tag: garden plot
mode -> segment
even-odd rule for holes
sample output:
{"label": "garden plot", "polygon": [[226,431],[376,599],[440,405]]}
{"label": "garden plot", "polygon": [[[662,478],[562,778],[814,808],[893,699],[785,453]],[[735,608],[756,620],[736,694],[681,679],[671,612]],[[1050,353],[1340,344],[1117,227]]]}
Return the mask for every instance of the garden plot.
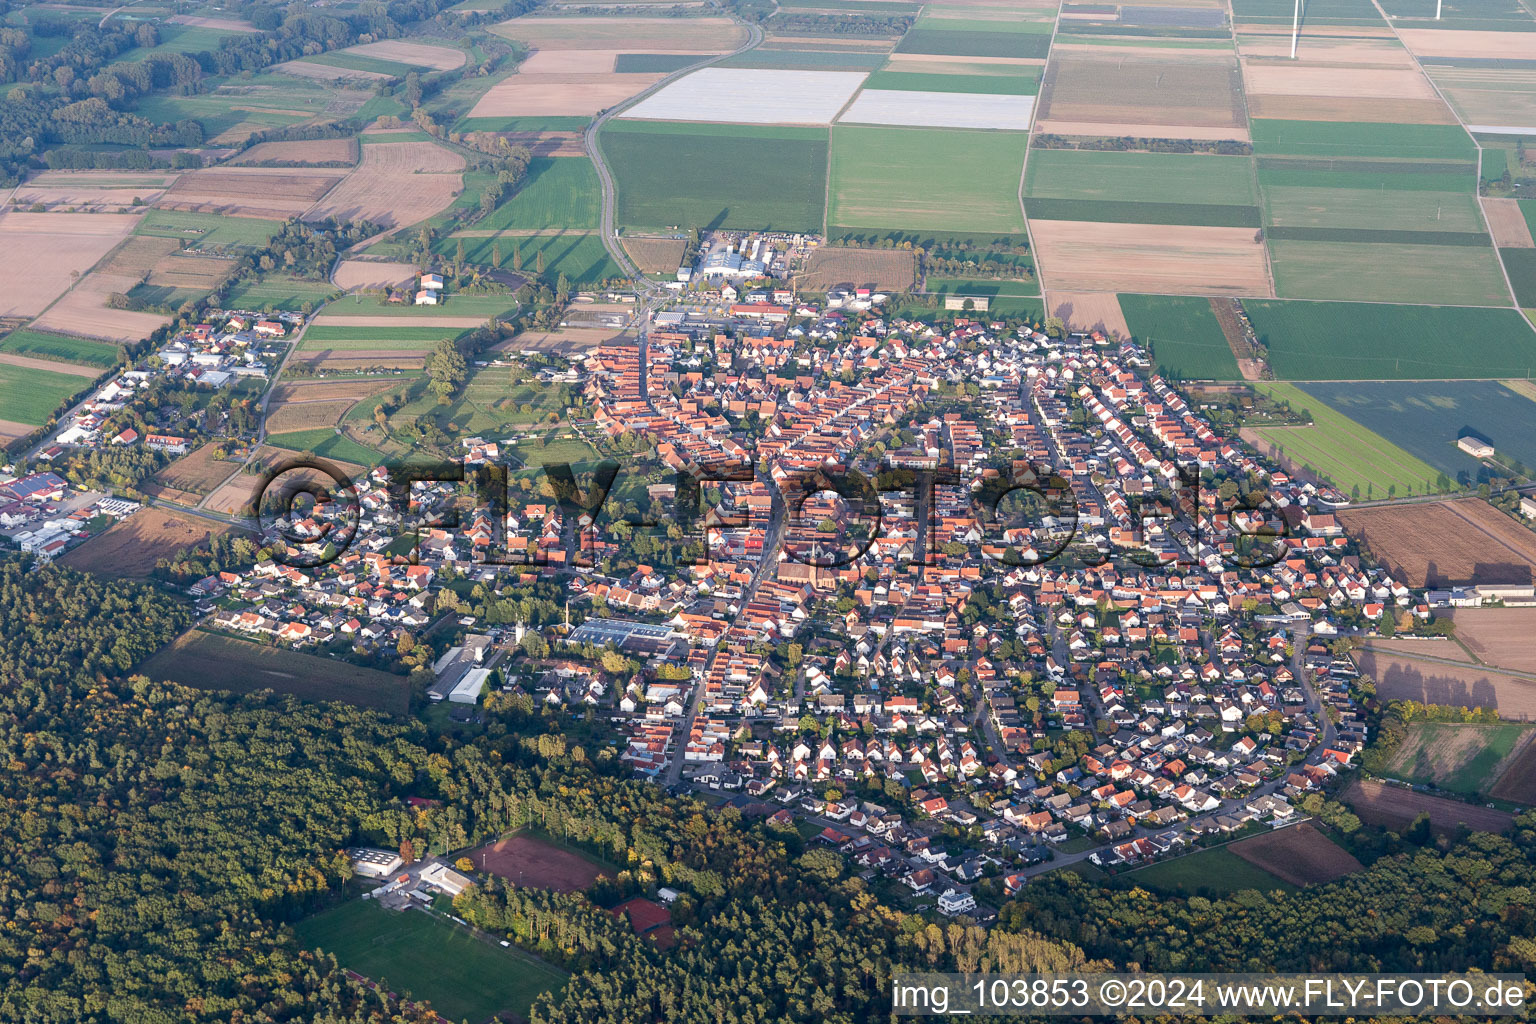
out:
{"label": "garden plot", "polygon": [[678,80],[626,111],[623,117],[632,119],[763,124],[829,124],[859,88],[866,76],[860,72],[769,70],[708,67]]}
{"label": "garden plot", "polygon": [[894,90],[864,90],[838,119],[840,123],[857,123],[914,127],[970,128],[1027,131],[1030,127],[1034,97],[1026,95],[1012,95]]}
{"label": "garden plot", "polygon": [[225,167],[191,172],[182,176],[157,205],[163,209],[269,219],[285,219],[302,214],[336,185],[345,171],[310,170],[301,172],[253,167]]}
{"label": "garden plot", "polygon": [[1130,53],[1118,59],[1065,57],[1050,65],[1043,81],[1037,124],[1039,130],[1058,134],[1117,135],[1151,137],[1247,139],[1247,118],[1242,96],[1240,72],[1236,60],[1223,53],[1215,59],[1177,61]]}
{"label": "garden plot", "polygon": [[418,223],[449,206],[462,190],[463,156],[432,142],[390,142],[363,146],[361,164],[304,214],[304,220],[367,220],[387,229]]}
{"label": "garden plot", "polygon": [[1260,296],[1271,295],[1264,250],[1251,228],[1153,225],[1034,220],[1030,222],[1037,255],[1051,289],[1089,292],[1120,290],[1146,293]]}
{"label": "garden plot", "polygon": [[0,215],[0,278],[7,282],[0,292],[0,316],[30,316],[42,311],[127,235],[139,223],[136,216],[107,214],[27,213],[12,212]]}
{"label": "garden plot", "polygon": [[452,70],[465,64],[466,56],[463,50],[397,39],[391,39],[346,48],[343,52],[438,71]]}

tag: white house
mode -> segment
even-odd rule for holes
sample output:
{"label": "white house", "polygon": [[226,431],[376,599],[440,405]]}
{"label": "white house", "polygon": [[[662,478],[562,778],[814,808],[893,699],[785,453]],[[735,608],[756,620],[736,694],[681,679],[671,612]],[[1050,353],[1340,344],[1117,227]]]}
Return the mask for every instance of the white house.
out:
{"label": "white house", "polygon": [[949,888],[938,898],[937,905],[939,912],[947,916],[953,916],[974,911],[977,905],[975,900],[971,893]]}
{"label": "white house", "polygon": [[439,304],[439,297],[436,291],[424,288],[415,293],[414,300],[414,304],[419,306],[426,305],[430,305],[434,306]]}
{"label": "white house", "polygon": [[444,280],[440,275],[432,273],[427,273],[422,275],[421,280],[421,288],[425,290],[441,291],[444,287]]}

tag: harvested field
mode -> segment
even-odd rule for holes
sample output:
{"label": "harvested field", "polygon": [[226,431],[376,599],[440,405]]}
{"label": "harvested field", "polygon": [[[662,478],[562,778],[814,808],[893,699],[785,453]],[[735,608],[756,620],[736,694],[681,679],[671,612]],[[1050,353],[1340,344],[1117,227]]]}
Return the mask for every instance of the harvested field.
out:
{"label": "harvested field", "polygon": [[358,146],[355,138],[338,138],[301,141],[260,143],[241,153],[229,162],[231,166],[270,163],[297,165],[334,163],[340,161],[355,163],[358,157]]}
{"label": "harvested field", "polygon": [[582,157],[586,155],[582,136],[580,132],[558,131],[506,131],[490,133],[506,139],[510,145],[526,147],[534,157]]}
{"label": "harvested field", "polygon": [[180,178],[158,205],[162,209],[215,213],[230,216],[284,219],[302,214],[335,186],[345,173],[341,170],[314,170],[301,172],[249,167],[226,167],[186,173]]}
{"label": "harvested field", "polygon": [[35,175],[19,186],[11,198],[13,208],[20,209],[39,203],[49,207],[62,206],[93,209],[119,209],[131,207],[135,199],[148,203],[159,197],[176,178],[176,173],[133,173],[123,172],[52,170]]}
{"label": "harvested field", "polygon": [[1244,65],[1244,83],[1249,94],[1296,96],[1366,97],[1397,99],[1438,99],[1428,80],[1417,69],[1320,67],[1307,65],[1293,66],[1265,63],[1249,63]]}
{"label": "harvested field", "polygon": [[414,264],[357,260],[343,260],[338,265],[333,276],[333,281],[337,286],[347,290],[364,289],[377,289],[402,285],[413,280],[418,270]]}
{"label": "harvested field", "polygon": [[1391,786],[1373,780],[1357,779],[1339,795],[1363,821],[1395,830],[1406,829],[1420,814],[1428,813],[1432,829],[1444,833],[1453,833],[1463,824],[1476,831],[1501,832],[1512,824],[1513,816],[1505,812],[1417,792],[1403,787]]}
{"label": "harvested field", "polygon": [[9,353],[0,351],[0,364],[22,367],[88,378],[94,378],[101,375],[102,370],[98,367],[83,366],[78,364]]}
{"label": "harvested field", "polygon": [[96,266],[95,273],[142,277],[148,274],[163,258],[179,249],[181,243],[173,238],[142,235],[136,235],[127,239]]}
{"label": "harvested field", "polygon": [[584,353],[601,345],[616,335],[614,330],[606,328],[568,328],[563,330],[546,332],[530,331],[522,333],[511,339],[494,344],[488,351],[509,354],[536,352],[568,355]]}
{"label": "harvested field", "polygon": [[589,116],[629,98],[665,76],[659,73],[616,76],[609,74],[584,75],[580,74],[524,76],[514,75],[493,86],[478,101],[468,116],[477,117]]}
{"label": "harvested field", "polygon": [[11,420],[0,419],[0,444],[5,444],[18,438],[23,437],[35,430],[35,426]]}
{"label": "harvested field", "polygon": [[230,527],[209,520],[150,507],[143,508],[67,553],[58,561],[68,567],[123,578],[148,578],[160,558],[170,558],[183,549],[204,542],[212,535],[230,533]]}
{"label": "harvested field", "polygon": [[1481,202],[1495,246],[1502,248],[1536,248],[1529,226],[1520,208],[1518,200],[1482,197]]}
{"label": "harvested field", "polygon": [[1456,124],[1454,113],[1439,99],[1344,98],[1325,96],[1282,96],[1248,95],[1248,103],[1251,116],[1258,118],[1320,121],[1425,124]]}
{"label": "harvested field", "polygon": [[140,283],[140,276],[92,272],[81,279],[79,283],[32,323],[37,329],[121,342],[135,342],[147,336],[171,318],[159,314],[112,309],[106,303],[112,293],[126,293]]}
{"label": "harvested field", "polygon": [[[1393,39],[1380,39],[1337,37],[1312,37],[1301,39],[1298,55],[1308,62],[1327,62],[1342,65],[1365,65],[1389,67],[1412,68],[1416,66],[1408,51]],[[1238,50],[1243,59],[1264,58],[1284,59],[1289,63],[1291,35],[1287,32],[1271,34],[1243,33],[1237,37]]]}
{"label": "harvested field", "polygon": [[465,52],[459,49],[416,42],[400,39],[390,39],[348,47],[341,52],[395,62],[438,71],[451,70],[462,66],[467,59]]}
{"label": "harvested field", "polygon": [[[539,49],[517,67],[517,75],[572,74],[613,74],[620,55],[645,53],[633,48],[619,49]],[[717,50],[684,50],[669,48],[664,51],[652,51],[678,56],[692,56],[700,60],[721,52]]]}
{"label": "harvested field", "polygon": [[267,429],[272,435],[333,426],[355,405],[354,399],[290,402],[269,411],[266,420]]}
{"label": "harvested field", "polygon": [[1488,795],[1493,798],[1529,805],[1536,806],[1536,737],[1533,737],[1509,762],[1502,775],[1490,789]]}
{"label": "harvested field", "polygon": [[345,327],[368,328],[433,327],[454,328],[460,331],[479,327],[485,323],[485,316],[423,315],[405,317],[401,315],[344,315],[323,313],[313,318],[312,327]]}
{"label": "harvested field", "polygon": [[1408,655],[1394,655],[1365,649],[1355,655],[1359,668],[1376,680],[1378,695],[1384,698],[1401,699],[1458,707],[1494,708],[1502,718],[1527,722],[1536,716],[1536,678],[1513,675],[1505,671],[1459,662],[1444,662]]}
{"label": "harvested field", "polygon": [[209,443],[182,457],[158,472],[143,489],[151,495],[186,504],[192,504],[214,489],[239,468],[239,463],[214,459],[215,444]]}
{"label": "harvested field", "polygon": [[[1049,65],[1041,87],[1040,120],[1102,124],[1133,123],[1140,127],[1127,135],[1165,135],[1160,126],[1199,126],[1232,130],[1246,128],[1240,73],[1236,60],[1183,62],[1128,55],[1119,59],[1063,58]],[[1089,134],[1109,134],[1103,129]]]}
{"label": "harvested field", "polygon": [[745,69],[708,67],[676,80],[623,113],[625,118],[679,121],[703,121],[763,124],[828,124],[854,95],[865,77],[862,72]]}
{"label": "harvested field", "polygon": [[624,236],[622,242],[625,250],[642,273],[667,273],[676,270],[686,250],[687,244],[686,239]]}
{"label": "harvested field", "polygon": [[187,15],[175,15],[167,20],[172,23],[236,33],[246,33],[258,31],[253,25],[246,21],[224,18]]}
{"label": "harvested field", "polygon": [[1246,127],[1212,126],[1193,124],[1149,124],[1143,121],[1099,121],[1065,120],[1041,116],[1037,115],[1034,126],[1036,132],[1070,136],[1104,137],[1164,138],[1209,141],[1249,141],[1249,133]]}
{"label": "harvested field", "polygon": [[1302,823],[1230,844],[1229,850],[1242,859],[1286,881],[1299,886],[1325,884],[1363,869],[1363,865],[1352,855],[1334,843],[1310,824]]}
{"label": "harvested field", "polygon": [[907,291],[916,283],[916,255],[910,251],[867,249],[824,246],[813,252],[805,272],[797,281],[798,287],[813,291],[823,291],[837,285],[870,286],[893,292]]}
{"label": "harvested field", "polygon": [[209,291],[234,271],[236,264],[235,260],[191,253],[173,252],[156,263],[144,282],[150,286]]}
{"label": "harvested field", "polygon": [[1370,638],[1367,644],[1370,650],[1389,654],[1447,660],[1473,664],[1473,659],[1462,645],[1453,640],[1445,638]]}
{"label": "harvested field", "polygon": [[1517,31],[1513,32],[1449,29],[1400,29],[1398,33],[1404,44],[1414,55],[1422,58],[1441,57],[1460,58],[1536,60],[1536,32]]}
{"label": "harvested field", "polygon": [[839,117],[840,122],[922,127],[945,127],[1029,131],[1034,97],[1026,95],[1017,95],[888,90],[863,90]]}
{"label": "harvested field", "polygon": [[471,851],[469,855],[478,870],[501,877],[521,886],[567,892],[581,891],[590,887],[598,878],[613,875],[582,856],[529,835],[518,834],[501,839]]}
{"label": "harvested field", "polygon": [[1445,791],[1465,795],[1482,794],[1504,773],[1506,766],[1536,732],[1519,724],[1480,724],[1417,721],[1411,724],[1407,735],[1384,768],[1382,774],[1417,784],[1428,784]]}
{"label": "harvested field", "polygon": [[1344,528],[1361,539],[1397,579],[1415,587],[1507,582],[1529,583],[1536,564],[1536,536],[1479,498],[1400,506],[1343,510],[1337,514]]}
{"label": "harvested field", "polygon": [[138,222],[138,217],[107,214],[23,213],[12,212],[0,215],[0,276],[7,284],[0,292],[0,316],[32,316],[42,311],[72,284],[72,273],[83,274],[126,236]]}
{"label": "harvested field", "polygon": [[1127,339],[1132,336],[1116,294],[1105,292],[1066,292],[1052,288],[1047,295],[1046,309],[1050,315],[1060,317],[1069,328],[1080,330],[1099,330],[1112,337]]}
{"label": "harvested field", "polygon": [[645,17],[552,17],[526,16],[491,26],[491,31],[506,38],[526,42],[535,50],[575,49],[609,49],[632,53],[649,51],[667,53],[698,51],[720,53],[734,50],[744,39],[744,29],[725,17],[675,18]]}
{"label": "harvested field", "polygon": [[1146,225],[1037,220],[1030,222],[1039,261],[1051,286],[1074,291],[1131,291],[1149,293],[1256,296],[1271,294],[1263,245],[1255,241],[1255,232],[1250,228]]}
{"label": "harvested field", "polygon": [[1521,672],[1536,673],[1536,645],[1532,645],[1532,637],[1536,635],[1536,608],[1467,608],[1458,610],[1453,614],[1457,636],[1472,654],[1486,664]]}
{"label": "harvested field", "polygon": [[462,190],[463,157],[432,142],[393,142],[364,146],[360,165],[303,216],[307,220],[369,220],[388,229],[417,223],[449,206]]}
{"label": "harvested field", "polygon": [[[299,60],[272,65],[272,71],[300,78],[328,82],[354,80],[358,83],[385,81],[397,76],[379,72],[344,68]],[[263,127],[259,125],[246,130],[228,132],[217,141],[225,140],[227,136],[236,136],[226,139],[231,143],[242,141]],[[235,129],[244,129],[246,125],[236,125]]]}

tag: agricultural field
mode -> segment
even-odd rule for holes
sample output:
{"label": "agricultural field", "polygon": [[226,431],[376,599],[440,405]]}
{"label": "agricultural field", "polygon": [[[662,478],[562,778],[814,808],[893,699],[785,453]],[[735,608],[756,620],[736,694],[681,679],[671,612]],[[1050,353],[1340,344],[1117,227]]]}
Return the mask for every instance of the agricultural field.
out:
{"label": "agricultural field", "polygon": [[1159,373],[1172,379],[1237,380],[1242,376],[1232,350],[1214,313],[1209,299],[1192,297],[1122,294],[1118,301],[1131,335],[1153,355]]}
{"label": "agricultural field", "polygon": [[1290,241],[1271,237],[1269,244],[1273,262],[1276,294],[1287,299],[1364,300],[1387,303],[1427,303],[1475,306],[1508,305],[1509,295],[1495,250],[1488,246],[1454,246],[1337,241]]}
{"label": "agricultural field", "polygon": [[476,221],[470,230],[476,235],[499,230],[528,231],[598,229],[601,203],[601,187],[591,160],[585,157],[536,158],[529,164],[527,175],[514,194],[484,218]]}
{"label": "agricultural field", "polygon": [[160,559],[173,557],[184,549],[205,543],[212,535],[230,533],[230,528],[218,522],[155,508],[143,508],[66,553],[59,562],[71,568],[124,578],[141,579],[149,577]]}
{"label": "agricultural field", "polygon": [[1364,822],[1400,831],[1408,827],[1421,814],[1428,814],[1432,829],[1443,834],[1455,833],[1462,824],[1475,831],[1501,832],[1509,828],[1513,821],[1513,816],[1505,812],[1423,793],[1370,780],[1356,778],[1339,796]]}
{"label": "agricultural field", "polygon": [[364,467],[371,467],[383,461],[383,456],[380,452],[364,446],[348,437],[338,433],[334,427],[319,427],[269,435],[266,442],[274,448],[310,453],[330,460],[351,463]]}
{"label": "agricultural field", "polygon": [[[89,387],[96,372],[75,365],[66,363],[52,363],[26,356],[0,354],[0,432],[14,437],[29,432],[30,428],[43,425],[71,397]],[[57,370],[46,367],[57,366]]]}
{"label": "agricultural field", "polygon": [[1245,890],[1290,892],[1295,888],[1292,884],[1234,854],[1229,847],[1217,847],[1166,860],[1131,872],[1123,876],[1126,880],[1144,889],[1167,895],[1204,895],[1217,898]]}
{"label": "agricultural field", "polygon": [[1490,789],[1488,795],[1494,799],[1505,800],[1536,807],[1536,742],[1528,742],[1522,751],[1516,754],[1497,782]]}
{"label": "agricultural field", "polygon": [[1248,126],[1237,61],[1230,52],[1213,51],[1199,57],[1161,54],[1154,49],[1117,55],[1092,56],[1073,54],[1054,59],[1046,70],[1037,111],[1037,130],[1065,135],[1133,136],[1188,139],[1247,140]]}
{"label": "agricultural field", "polygon": [[[799,288],[814,291],[823,291],[841,284],[868,285],[893,293],[905,291],[914,286],[917,267],[915,254],[910,251],[845,248],[834,246],[822,246],[813,252],[805,271],[796,281]],[[996,282],[1001,285],[1012,285],[1014,282]]]}
{"label": "agricultural field", "polygon": [[272,220],[282,220],[303,214],[335,187],[345,173],[342,169],[314,168],[295,169],[244,167],[225,167],[188,172],[182,175],[157,204],[158,209]]}
{"label": "agricultural field", "polygon": [[355,138],[335,138],[297,141],[259,143],[245,150],[229,161],[230,166],[273,164],[301,166],[342,162],[353,164],[358,158],[358,144]]}
{"label": "agricultural field", "polygon": [[1472,655],[1486,664],[1523,673],[1536,673],[1536,648],[1529,642],[1536,628],[1536,612],[1528,608],[1469,608],[1457,610],[1454,614],[1458,639]]}
{"label": "agricultural field", "polygon": [[1251,124],[1254,152],[1260,157],[1278,156],[1370,160],[1476,162],[1475,145],[1459,125],[1393,124],[1262,119],[1257,117]]}
{"label": "agricultural field", "polygon": [[1525,308],[1536,307],[1536,248],[1502,248],[1499,253],[1510,281],[1517,304]]}
{"label": "agricultural field", "polygon": [[126,274],[95,271],[84,277],[30,325],[39,330],[84,336],[116,343],[129,343],[141,340],[169,321],[168,317],[156,313],[136,312],[111,308],[108,304],[110,296],[116,293],[127,294],[141,283],[143,274]]}
{"label": "agricultural field", "polygon": [[1059,317],[1069,329],[1101,332],[1113,339],[1129,339],[1132,334],[1117,296],[1107,292],[1068,292],[1053,288],[1047,303],[1050,315]]}
{"label": "agricultural field", "polygon": [[[1355,303],[1246,300],[1244,305],[1260,341],[1267,347],[1274,374],[1282,380],[1422,380],[1523,377],[1536,374],[1536,333],[1516,310]],[[1445,339],[1455,337],[1455,345],[1445,344]]]}
{"label": "agricultural field", "polygon": [[1536,411],[1529,398],[1496,381],[1425,381],[1410,383],[1387,382],[1303,383],[1301,389],[1465,485],[1475,486],[1484,470],[1483,463],[1455,446],[1458,438],[1470,432],[1495,445],[1499,458],[1536,466],[1536,440],[1529,428]]}
{"label": "agricultural field", "polygon": [[7,284],[0,296],[0,316],[32,316],[43,311],[135,228],[139,219],[133,215],[48,213],[22,213],[13,211],[0,214],[0,274]]}
{"label": "agricultural field", "polygon": [[1002,20],[984,21],[954,18],[923,17],[904,36],[896,48],[897,53],[971,57],[1024,58],[1045,58],[1049,49],[1052,26],[1050,22],[1034,22],[1019,20]]}
{"label": "agricultural field", "polygon": [[1205,155],[1036,149],[1029,157],[1025,187],[1026,208],[1032,218],[1042,219],[1236,226],[1259,225],[1252,161],[1245,157]]}
{"label": "agricultural field", "polygon": [[1321,476],[1355,500],[1430,493],[1451,489],[1454,485],[1445,474],[1327,404],[1321,397],[1290,384],[1275,382],[1255,382],[1254,387],[1273,400],[1287,403],[1292,409],[1310,416],[1314,422],[1308,426],[1277,426],[1244,428],[1243,437],[1265,454],[1282,459],[1293,472],[1299,470],[1303,476]]}
{"label": "agricultural field", "polygon": [[452,327],[460,330],[482,326],[490,317],[501,317],[516,309],[516,297],[506,292],[469,293],[459,292],[445,292],[440,295],[439,306],[418,306],[406,303],[390,303],[375,295],[354,294],[338,298],[310,321],[315,326],[344,327]]}
{"label": "agricultural field", "polygon": [[217,214],[184,212],[155,209],[144,215],[135,231],[140,235],[176,239],[186,243],[189,248],[200,251],[235,251],[246,248],[261,248],[281,229],[281,221],[252,218],[235,218]]}
{"label": "agricultural field", "polygon": [[707,67],[674,81],[625,111],[622,118],[666,121],[828,125],[859,88],[865,76],[860,72],[753,69]]}
{"label": "agricultural field", "polygon": [[745,41],[744,29],[725,17],[669,18],[640,16],[602,17],[533,15],[502,22],[492,27],[492,31],[508,39],[524,42],[536,51],[605,49],[610,51],[632,53],[729,52]]}
{"label": "agricultural field", "polygon": [[579,892],[588,889],[601,877],[613,877],[613,871],[576,851],[554,845],[533,835],[514,834],[476,848],[468,854],[476,869],[514,882],[518,885],[564,892]]}
{"label": "agricultural field", "polygon": [[1235,855],[1250,864],[1296,886],[1325,884],[1364,869],[1359,861],[1310,824],[1305,822],[1233,843],[1227,848]]}
{"label": "agricultural field", "polygon": [[829,235],[940,233],[1007,233],[1024,231],[1024,223],[1018,195],[1027,137],[1021,133],[846,126],[841,124],[832,129],[831,164],[827,218]]}
{"label": "agricultural field", "polygon": [[167,124],[189,119],[200,122],[211,145],[238,145],[256,133],[331,116],[355,113],[372,98],[371,90],[342,88],[327,82],[308,80],[270,71],[258,75],[248,81],[237,80],[221,84],[209,92],[185,96],[154,94],[138,99],[132,111],[153,122]]}
{"label": "agricultural field", "polygon": [[48,170],[33,175],[18,187],[10,198],[10,203],[18,210],[38,204],[51,208],[68,207],[78,212],[125,212],[135,206],[154,202],[177,177],[177,172],[142,172],[87,170]]}
{"label": "agricultural field", "polygon": [[1031,231],[1047,285],[1052,290],[1140,292],[1144,293],[1226,295],[1269,295],[1270,288],[1264,248],[1252,227],[1173,226],[1031,219]]}
{"label": "agricultural field", "polygon": [[384,979],[391,988],[415,1000],[427,1001],[445,1019],[483,1021],[503,1012],[526,1020],[534,1000],[542,993],[560,991],[567,975],[552,966],[509,947],[500,947],[423,910],[391,911],[371,901],[355,899],[294,924],[299,943],[334,955],[342,967],[373,980]]}
{"label": "agricultural field", "polygon": [[369,220],[386,229],[416,224],[450,205],[463,189],[462,172],[465,162],[460,154],[431,142],[393,142],[363,145],[360,164],[304,215],[305,220],[316,221],[331,218],[346,220]]}
{"label": "agricultural field", "polygon": [[1029,95],[965,93],[952,91],[869,90],[865,89],[838,118],[839,123],[886,125],[905,127],[925,127],[1028,131],[1031,125],[1033,97]]}
{"label": "agricultural field", "polygon": [[333,274],[333,280],[338,287],[350,291],[360,289],[377,289],[400,286],[413,281],[418,272],[415,264],[367,260],[348,260],[340,261]]}
{"label": "agricultural field", "polygon": [[148,495],[191,506],[208,494],[239,469],[239,463],[214,458],[215,444],[209,443],[178,459],[154,475],[142,488]]}
{"label": "agricultural field", "polygon": [[300,311],[306,302],[315,307],[337,294],[337,289],[327,282],[315,281],[278,274],[271,274],[258,279],[244,279],[231,289],[224,300],[224,305],[229,309],[274,310]]}
{"label": "agricultural field", "polygon": [[[509,269],[521,258],[522,272],[541,277],[553,286],[562,273],[575,288],[623,278],[623,271],[612,259],[598,233],[551,231],[534,234],[499,234],[486,237],[446,238],[437,243],[436,250],[441,256],[451,258],[456,255],[459,241],[464,241],[467,262],[498,267]],[[543,271],[539,270],[541,255],[543,259]]]}
{"label": "agricultural field", "polygon": [[[607,71],[578,72],[523,70],[491,86],[471,109],[461,128],[510,130],[527,118],[578,117],[583,121],[602,110],[622,103],[665,77],[662,73],[614,73],[610,66]],[[603,63],[611,65],[613,54],[607,53],[609,59]]]}
{"label": "agricultural field", "polygon": [[1501,776],[1511,760],[1511,755],[1536,733],[1528,726],[1510,723],[1493,725],[1426,722],[1415,722],[1409,728],[1408,734],[1385,768],[1384,774],[1415,784],[1428,784],[1445,791],[1466,795],[1486,793]]}
{"label": "agricultural field", "polygon": [[[1468,585],[1475,582],[1528,584],[1536,567],[1536,535],[1480,499],[1472,498],[1453,501],[1343,510],[1337,514],[1345,530],[1362,541],[1396,578],[1413,587],[1438,587]],[[1430,701],[1434,703],[1467,703],[1462,702]]]}
{"label": "agricultural field", "polygon": [[827,129],[796,127],[733,126],[627,121],[611,121],[602,131],[601,144],[615,178],[618,223],[629,227],[655,229],[727,227],[797,231],[819,231],[824,214],[828,152]]}
{"label": "agricultural field", "polygon": [[926,294],[936,296],[957,295],[972,298],[987,298],[989,312],[1007,315],[1022,315],[1031,319],[1041,319],[1044,315],[1044,305],[1037,283],[1005,280],[930,277],[925,280]]}
{"label": "agricultural field", "polygon": [[0,339],[0,353],[71,363],[105,369],[115,366],[120,356],[117,346],[78,338],[19,328]]}
{"label": "agricultural field", "polygon": [[641,236],[627,235],[622,238],[623,248],[642,274],[664,274],[672,272],[679,266],[687,247],[687,238],[667,236]]}

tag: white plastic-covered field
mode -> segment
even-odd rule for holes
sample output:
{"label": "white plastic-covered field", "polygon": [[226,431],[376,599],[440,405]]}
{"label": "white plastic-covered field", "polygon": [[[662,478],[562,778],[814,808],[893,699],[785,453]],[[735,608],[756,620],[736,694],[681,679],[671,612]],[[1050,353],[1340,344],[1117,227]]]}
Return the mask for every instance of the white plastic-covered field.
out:
{"label": "white plastic-covered field", "polygon": [[709,67],[677,80],[625,112],[622,116],[635,119],[762,124],[829,124],[866,78],[864,72],[743,69]]}
{"label": "white plastic-covered field", "polygon": [[1026,131],[1030,128],[1034,97],[1027,95],[982,94],[893,90],[864,90],[839,119],[839,123],[855,123],[899,126],[992,129]]}

